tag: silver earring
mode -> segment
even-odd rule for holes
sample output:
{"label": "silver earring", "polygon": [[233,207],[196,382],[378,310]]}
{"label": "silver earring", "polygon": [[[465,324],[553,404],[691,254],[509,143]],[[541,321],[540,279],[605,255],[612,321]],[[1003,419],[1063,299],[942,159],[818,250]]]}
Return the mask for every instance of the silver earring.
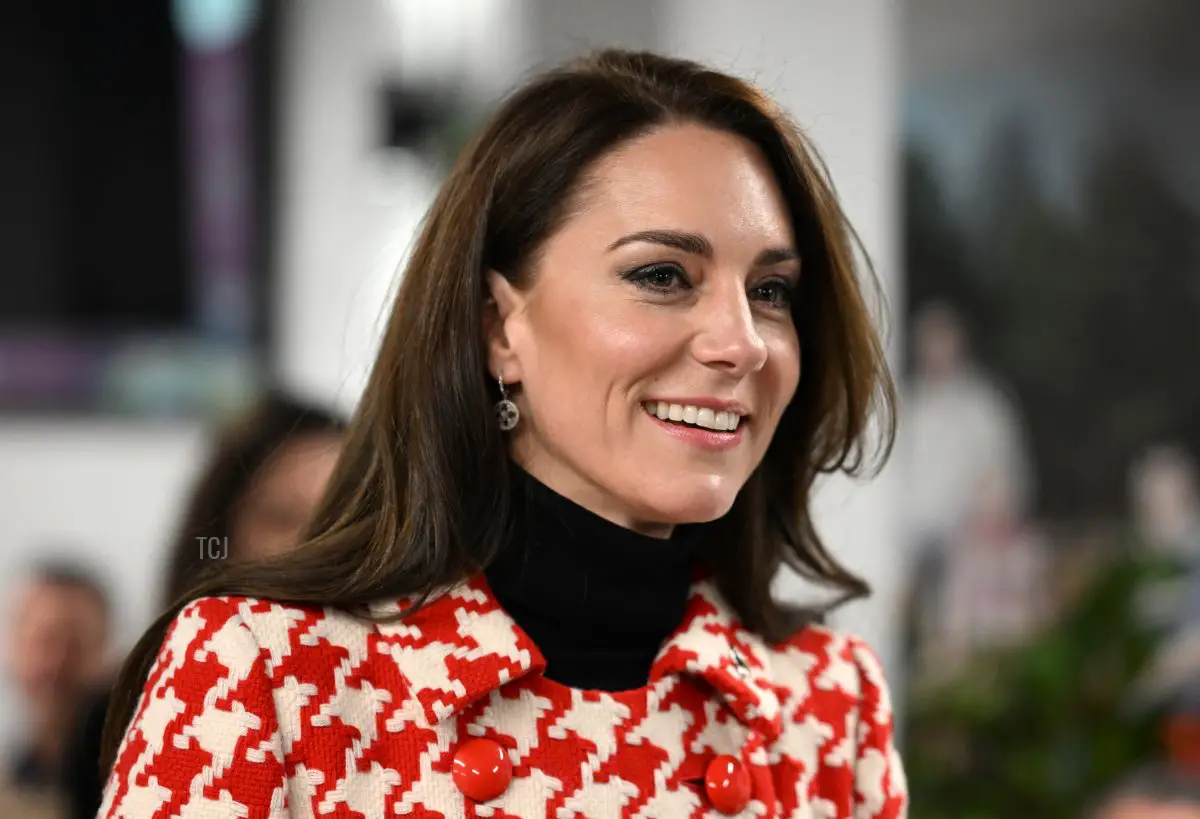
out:
{"label": "silver earring", "polygon": [[520,413],[517,406],[508,396],[502,376],[497,379],[501,395],[501,400],[495,404],[495,410],[499,427],[502,431],[507,432],[515,428],[520,418]]}

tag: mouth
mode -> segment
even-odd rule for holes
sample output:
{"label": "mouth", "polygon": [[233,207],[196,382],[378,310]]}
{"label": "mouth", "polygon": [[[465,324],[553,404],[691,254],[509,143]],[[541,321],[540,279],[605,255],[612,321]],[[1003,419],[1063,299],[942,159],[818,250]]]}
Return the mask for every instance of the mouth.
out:
{"label": "mouth", "polygon": [[688,404],[680,404],[661,401],[649,401],[642,404],[644,411],[658,420],[671,425],[683,428],[696,428],[718,433],[735,433],[749,416],[737,409],[717,409]]}

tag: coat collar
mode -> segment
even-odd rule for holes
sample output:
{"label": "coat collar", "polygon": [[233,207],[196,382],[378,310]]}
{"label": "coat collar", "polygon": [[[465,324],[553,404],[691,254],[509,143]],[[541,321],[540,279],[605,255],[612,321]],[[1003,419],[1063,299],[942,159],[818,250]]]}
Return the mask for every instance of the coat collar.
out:
{"label": "coat collar", "polygon": [[[481,574],[441,592],[402,621],[378,625],[387,649],[431,725],[454,715],[509,682],[543,672],[547,663],[535,644],[499,604]],[[669,675],[690,675],[707,681],[721,696],[739,720],[771,741],[781,732],[780,706],[771,677],[770,650],[760,637],[743,628],[709,580],[699,580],[692,587],[681,624],[661,648],[650,672],[650,685]],[[403,601],[372,607],[376,615],[395,613],[405,605]]]}

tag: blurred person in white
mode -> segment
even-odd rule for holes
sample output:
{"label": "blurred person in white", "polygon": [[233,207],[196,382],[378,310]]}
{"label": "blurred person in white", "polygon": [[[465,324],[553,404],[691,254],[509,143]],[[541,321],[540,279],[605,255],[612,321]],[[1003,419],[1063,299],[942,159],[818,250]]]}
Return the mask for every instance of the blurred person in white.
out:
{"label": "blurred person in white", "polygon": [[1022,512],[1032,493],[1031,466],[1017,407],[971,357],[966,329],[958,312],[948,304],[935,301],[918,312],[913,326],[915,368],[905,399],[905,421],[899,431],[910,474],[908,507],[913,535],[919,545],[942,544],[960,527],[971,508],[977,488],[995,474],[1011,488],[1013,501]]}
{"label": "blurred person in white", "polygon": [[1009,477],[997,472],[981,479],[964,525],[953,534],[952,545],[946,556],[944,582],[929,625],[929,638],[925,643],[930,653],[926,668],[936,668],[939,673],[952,673],[977,650],[1012,644],[1031,634],[1046,618],[1051,597],[1048,580],[1051,572],[1048,550],[1042,533],[1025,519]]}
{"label": "blurred person in white", "polygon": [[1093,819],[1200,819],[1200,773],[1173,766],[1156,766],[1134,775],[1117,787],[1113,793],[1102,799],[1098,808],[1091,815]]}
{"label": "blurred person in white", "polygon": [[86,694],[106,670],[110,644],[110,603],[102,584],[83,568],[67,562],[47,562],[34,566],[19,588],[9,622],[8,671],[20,698],[25,735],[5,763],[3,783],[0,787],[0,817],[63,816],[63,763],[75,714]]}
{"label": "blurred person in white", "polygon": [[[1033,489],[1032,469],[1017,409],[994,381],[972,360],[967,333],[957,309],[937,300],[918,310],[912,327],[914,369],[904,400],[903,423],[899,425],[897,444],[909,478],[906,487],[906,538],[912,546],[908,659],[917,666],[910,671],[920,678],[931,653],[940,653],[936,635],[949,625],[943,620],[946,594],[955,595],[947,587],[952,552],[960,547],[960,540],[993,539],[991,522],[984,502],[990,487],[995,490],[993,501],[1003,497],[1004,520],[1023,521]],[[1013,567],[1022,575],[1026,569]]]}
{"label": "blurred person in white", "polygon": [[1130,472],[1130,494],[1135,530],[1147,548],[1177,559],[1183,571],[1177,582],[1155,588],[1149,601],[1153,615],[1164,623],[1169,635],[1145,681],[1145,693],[1166,706],[1174,714],[1200,715],[1200,492],[1195,461],[1183,448],[1171,445],[1157,445],[1148,449],[1134,464]]}
{"label": "blurred person in white", "polygon": [[1200,555],[1200,494],[1195,461],[1181,448],[1170,445],[1159,445],[1148,449],[1134,465],[1130,474],[1130,492],[1136,529],[1143,542],[1155,549],[1193,559]]}

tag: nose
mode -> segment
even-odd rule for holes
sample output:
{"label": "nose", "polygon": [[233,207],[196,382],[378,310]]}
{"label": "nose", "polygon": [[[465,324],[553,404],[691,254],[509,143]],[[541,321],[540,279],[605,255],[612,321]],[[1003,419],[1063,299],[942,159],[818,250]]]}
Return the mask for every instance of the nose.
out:
{"label": "nose", "polygon": [[704,307],[697,311],[698,330],[693,343],[693,354],[700,363],[721,370],[734,377],[741,377],[763,368],[768,354],[766,344],[756,325],[754,315],[744,290],[740,285],[733,287],[723,288],[721,292],[710,294]]}

